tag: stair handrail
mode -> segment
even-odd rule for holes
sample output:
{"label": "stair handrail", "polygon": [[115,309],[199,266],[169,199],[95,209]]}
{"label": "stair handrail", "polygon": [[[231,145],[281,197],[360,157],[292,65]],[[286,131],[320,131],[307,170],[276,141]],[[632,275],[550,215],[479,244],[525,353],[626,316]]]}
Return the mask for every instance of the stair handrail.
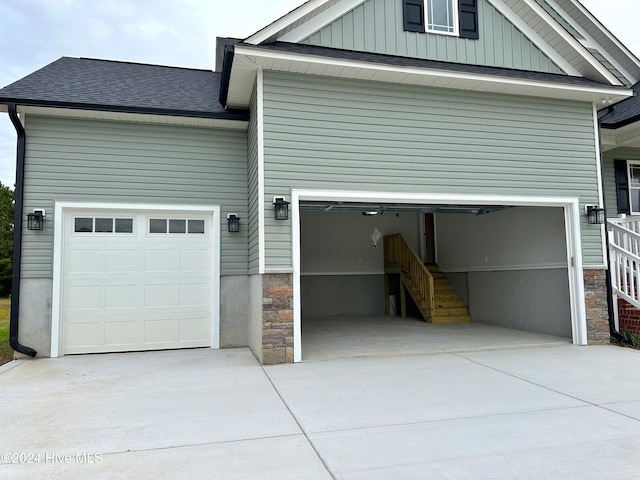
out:
{"label": "stair handrail", "polygon": [[401,274],[408,276],[419,292],[424,292],[424,301],[427,306],[427,311],[432,319],[435,315],[435,303],[434,282],[433,277],[425,265],[420,257],[409,243],[402,233],[385,235],[383,239],[384,251],[384,263],[385,271],[390,267],[400,267]]}
{"label": "stair handrail", "polygon": [[[635,255],[640,256],[640,220],[632,220],[624,218],[617,218],[613,219],[608,219],[607,222],[609,233],[609,239],[610,243],[619,247]],[[626,228],[629,226],[633,228]]]}

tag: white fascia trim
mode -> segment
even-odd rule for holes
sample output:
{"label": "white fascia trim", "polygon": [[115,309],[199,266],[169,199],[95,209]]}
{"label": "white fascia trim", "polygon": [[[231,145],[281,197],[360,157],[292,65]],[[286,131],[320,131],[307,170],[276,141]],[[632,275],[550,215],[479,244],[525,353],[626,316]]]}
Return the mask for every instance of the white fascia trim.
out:
{"label": "white fascia trim", "polygon": [[286,42],[297,43],[307,38],[363,3],[366,0],[343,0],[301,25],[297,27],[278,38],[278,41]]}
{"label": "white fascia trim", "polygon": [[249,121],[242,120],[235,120],[169,115],[116,112],[93,110],[28,106],[18,106],[18,113],[24,114],[27,113],[37,115],[52,117],[97,120],[103,120],[151,124],[183,126],[191,126],[203,128],[216,128],[240,130],[248,130]]}
{"label": "white fascia trim", "polygon": [[212,257],[213,292],[212,299],[212,330],[211,347],[215,349],[220,348],[220,235],[221,224],[220,219],[221,206],[217,205],[178,205],[156,204],[132,204],[97,202],[93,203],[81,202],[63,202],[54,203],[54,222],[53,269],[51,344],[51,357],[55,358],[61,356],[61,321],[62,279],[63,275],[62,258],[64,247],[64,216],[67,210],[81,210],[160,211],[194,211],[212,214],[213,242],[214,253]]}
{"label": "white fascia trim", "polygon": [[634,63],[640,67],[640,60],[606,28],[603,24],[586,9],[579,1],[571,0],[575,7],[581,11],[586,17],[604,33],[609,39],[612,42],[626,54]]}
{"label": "white fascia trim", "polygon": [[597,95],[608,98],[615,97],[621,99],[634,95],[632,90],[615,90],[615,94],[608,86],[598,87],[591,87],[561,84],[542,81],[515,79],[468,73],[455,72],[440,70],[430,70],[413,67],[399,67],[388,65],[369,63],[292,53],[261,50],[242,46],[236,48],[236,56],[242,55],[250,57],[297,62],[304,62],[360,69],[400,73],[407,75],[411,74],[425,76],[483,82],[490,84],[514,85],[560,91],[571,91]]}
{"label": "white fascia trim", "polygon": [[[609,52],[609,51],[599,44],[573,17],[566,13],[566,11],[559,6],[555,0],[546,0],[549,5],[562,15],[565,20],[572,25],[572,27],[582,35],[585,40],[580,42],[587,48],[592,47],[594,48],[601,47],[600,53],[607,58],[607,60],[619,70],[631,84],[635,84],[635,79]],[[601,24],[597,23],[597,25],[602,31]]]}
{"label": "white fascia trim", "polygon": [[[593,105],[593,120],[595,144],[595,167],[597,175],[598,203],[599,207],[603,207],[604,203],[604,193],[602,187],[603,182],[602,175],[602,155],[599,124],[598,117],[598,110],[595,102]],[[604,223],[601,227],[601,234],[602,256],[603,260],[607,258],[606,241],[606,226]]]}
{"label": "white fascia trim", "polygon": [[301,303],[300,280],[301,273],[300,214],[299,210],[300,200],[364,201],[381,202],[392,201],[396,203],[461,204],[505,204],[517,206],[532,206],[563,207],[565,218],[565,232],[567,255],[568,274],[570,289],[570,300],[573,344],[587,345],[586,314],[581,243],[580,206],[579,197],[548,197],[489,195],[476,195],[468,194],[462,195],[414,193],[354,191],[292,189],[291,196],[292,222],[292,246],[294,317],[294,362],[300,362],[302,358],[301,331]]}
{"label": "white fascia trim", "polygon": [[258,273],[261,274],[265,273],[266,258],[265,237],[265,167],[264,136],[264,81],[263,70],[259,68],[257,74],[256,81],[257,125],[258,157],[257,161],[258,188],[258,251],[259,258]]}
{"label": "white fascia trim", "polygon": [[519,16],[514,13],[502,0],[488,0],[497,10],[530,40],[548,57],[567,74],[573,76],[582,76],[582,74],[574,67],[561,55],[553,48],[532,28]]}
{"label": "white fascia trim", "polygon": [[523,1],[533,10],[559,35],[568,43],[606,79],[613,85],[622,85],[622,83],[597,60],[585,47],[551,17],[552,16],[534,0],[520,0]]}
{"label": "white fascia trim", "polygon": [[305,16],[312,13],[318,8],[332,0],[310,0],[304,4],[275,21],[266,27],[262,29],[245,39],[244,42],[247,43],[257,45],[277,35],[278,33]]}

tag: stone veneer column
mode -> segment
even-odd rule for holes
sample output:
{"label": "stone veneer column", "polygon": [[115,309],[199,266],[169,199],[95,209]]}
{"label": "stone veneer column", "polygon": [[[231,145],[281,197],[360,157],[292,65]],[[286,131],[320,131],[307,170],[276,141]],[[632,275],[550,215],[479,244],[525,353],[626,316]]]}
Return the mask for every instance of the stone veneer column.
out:
{"label": "stone veneer column", "polygon": [[293,274],[264,274],[262,280],[263,288],[262,311],[262,344],[263,364],[293,363]]}
{"label": "stone veneer column", "polygon": [[583,270],[585,292],[587,335],[588,344],[606,344],[610,342],[610,334],[607,295],[606,271],[601,269]]}

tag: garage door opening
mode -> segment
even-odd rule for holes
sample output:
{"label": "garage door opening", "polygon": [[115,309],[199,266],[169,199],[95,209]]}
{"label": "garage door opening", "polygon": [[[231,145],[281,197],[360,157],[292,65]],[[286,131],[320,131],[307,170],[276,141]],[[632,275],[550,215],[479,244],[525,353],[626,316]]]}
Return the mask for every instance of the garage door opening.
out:
{"label": "garage door opening", "polygon": [[[387,355],[567,343],[574,337],[570,269],[568,265],[566,217],[564,207],[506,205],[432,205],[320,201],[300,201],[300,324],[302,360],[371,355]],[[423,263],[433,263],[470,313],[471,322],[447,323],[426,323],[412,295],[406,294],[406,319],[399,316],[401,299],[397,276],[388,276],[390,287],[385,296],[385,277],[383,253],[383,237],[401,232]],[[387,301],[390,307],[388,315],[385,306]]]}

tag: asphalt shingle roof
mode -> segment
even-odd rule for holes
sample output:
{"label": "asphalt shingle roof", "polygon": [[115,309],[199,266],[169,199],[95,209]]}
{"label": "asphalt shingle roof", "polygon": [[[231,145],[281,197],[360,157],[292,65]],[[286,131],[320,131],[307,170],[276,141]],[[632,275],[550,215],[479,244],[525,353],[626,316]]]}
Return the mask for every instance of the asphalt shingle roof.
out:
{"label": "asphalt shingle roof", "polygon": [[599,116],[601,124],[604,128],[618,128],[623,126],[640,120],[640,81],[632,87],[635,95],[604,109],[600,110]]}
{"label": "asphalt shingle roof", "polygon": [[94,59],[63,57],[0,90],[0,103],[11,103],[141,113],[171,114],[184,116],[208,118],[246,119],[246,112],[228,112],[218,101],[221,77],[220,73],[211,71]]}

